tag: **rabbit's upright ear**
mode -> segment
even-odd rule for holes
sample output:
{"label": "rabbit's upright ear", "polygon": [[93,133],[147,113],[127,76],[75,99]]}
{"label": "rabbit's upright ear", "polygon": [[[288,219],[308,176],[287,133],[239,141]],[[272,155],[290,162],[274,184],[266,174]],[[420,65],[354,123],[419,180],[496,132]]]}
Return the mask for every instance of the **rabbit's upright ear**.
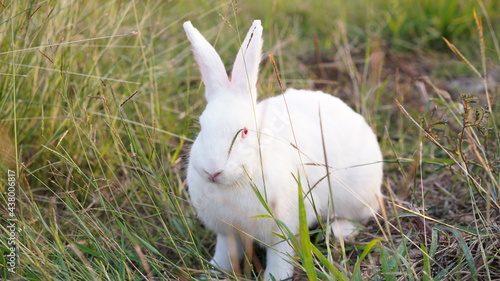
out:
{"label": "rabbit's upright ear", "polygon": [[243,42],[237,55],[233,68],[231,78],[231,89],[235,91],[233,92],[246,93],[250,92],[254,101],[256,100],[256,86],[257,82],[263,42],[262,35],[263,28],[262,28],[260,20],[254,20],[254,21]]}
{"label": "rabbit's upright ear", "polygon": [[216,51],[211,45],[196,28],[195,29],[189,20],[182,25],[191,44],[195,58],[199,66],[205,88],[205,94],[207,101],[209,101],[216,96],[227,92],[230,84],[224,65],[220,57]]}

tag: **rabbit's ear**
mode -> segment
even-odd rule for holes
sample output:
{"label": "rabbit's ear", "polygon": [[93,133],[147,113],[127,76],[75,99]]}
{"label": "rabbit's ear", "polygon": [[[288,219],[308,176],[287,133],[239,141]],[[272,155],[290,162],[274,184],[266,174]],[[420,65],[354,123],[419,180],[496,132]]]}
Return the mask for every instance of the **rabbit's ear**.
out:
{"label": "rabbit's ear", "polygon": [[246,93],[250,92],[254,101],[256,100],[256,86],[257,82],[263,42],[262,37],[262,28],[260,20],[254,20],[254,21],[243,42],[238,53],[233,67],[231,79],[231,88],[236,92]]}
{"label": "rabbit's ear", "polygon": [[227,92],[230,83],[223,63],[220,57],[216,51],[211,45],[196,28],[195,29],[189,20],[182,25],[188,38],[191,43],[194,55],[199,66],[205,88],[205,95],[208,102],[215,96]]}

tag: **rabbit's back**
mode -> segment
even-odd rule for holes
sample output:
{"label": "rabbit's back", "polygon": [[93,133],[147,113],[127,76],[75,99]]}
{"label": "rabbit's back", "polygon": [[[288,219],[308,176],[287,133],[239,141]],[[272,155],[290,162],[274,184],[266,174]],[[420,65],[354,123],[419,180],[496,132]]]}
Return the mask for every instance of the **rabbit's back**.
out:
{"label": "rabbit's back", "polygon": [[[355,112],[341,100],[328,94],[316,91],[288,89],[284,94],[259,102],[259,113],[261,117],[261,125],[274,140],[270,153],[276,152],[294,154],[291,158],[297,164],[290,173],[303,172],[301,176],[304,189],[310,188],[313,195],[314,209],[321,211],[323,216],[332,215],[342,218],[362,221],[368,219],[378,208],[378,199],[380,195],[380,187],[382,179],[382,155],[375,134],[362,116]],[[272,175],[274,167],[283,166],[279,162],[268,166],[268,173]],[[333,196],[334,210],[328,210],[330,194]],[[310,222],[314,224],[315,218],[314,212],[310,212]],[[283,159],[276,155],[274,159]]]}

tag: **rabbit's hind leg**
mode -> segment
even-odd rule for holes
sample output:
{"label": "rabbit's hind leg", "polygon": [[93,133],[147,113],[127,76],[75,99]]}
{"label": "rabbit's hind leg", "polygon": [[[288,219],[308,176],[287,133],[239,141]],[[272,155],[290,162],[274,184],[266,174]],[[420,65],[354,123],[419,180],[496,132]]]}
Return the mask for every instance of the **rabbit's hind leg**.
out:
{"label": "rabbit's hind leg", "polygon": [[333,222],[330,225],[330,230],[336,238],[346,240],[352,240],[359,233],[358,226],[355,222],[348,220],[335,218]]}

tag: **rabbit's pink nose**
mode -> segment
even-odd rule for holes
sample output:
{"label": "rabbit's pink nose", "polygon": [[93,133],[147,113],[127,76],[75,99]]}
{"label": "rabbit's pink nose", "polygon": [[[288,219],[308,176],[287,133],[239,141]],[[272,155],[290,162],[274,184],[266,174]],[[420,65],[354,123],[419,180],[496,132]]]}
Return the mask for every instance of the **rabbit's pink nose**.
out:
{"label": "rabbit's pink nose", "polygon": [[219,175],[223,172],[222,171],[218,171],[214,173],[211,173],[207,172],[208,176],[210,181],[215,182],[219,181],[218,180]]}

